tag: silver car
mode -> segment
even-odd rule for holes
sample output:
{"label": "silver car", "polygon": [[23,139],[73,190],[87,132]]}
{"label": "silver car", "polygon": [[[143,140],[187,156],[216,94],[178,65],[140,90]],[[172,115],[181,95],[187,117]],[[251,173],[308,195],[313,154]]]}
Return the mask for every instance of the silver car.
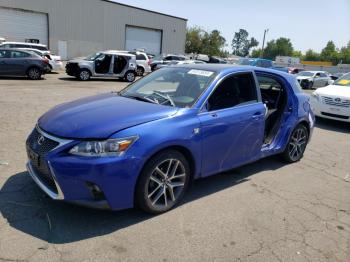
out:
{"label": "silver car", "polygon": [[123,79],[129,82],[133,82],[136,77],[136,60],[135,55],[111,50],[112,51],[108,51],[98,52],[87,57],[73,60],[67,62],[66,69],[66,73],[71,76],[73,76],[83,81],[87,81],[92,77],[103,77]]}
{"label": "silver car", "polygon": [[335,81],[333,81],[328,73],[323,71],[302,71],[296,75],[296,77],[303,89],[310,89],[314,88],[323,87],[331,84]]}

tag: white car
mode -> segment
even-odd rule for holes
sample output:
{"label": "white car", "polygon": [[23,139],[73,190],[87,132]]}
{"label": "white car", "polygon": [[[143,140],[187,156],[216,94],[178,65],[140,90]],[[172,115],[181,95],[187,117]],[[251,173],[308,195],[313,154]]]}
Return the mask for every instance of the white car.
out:
{"label": "white car", "polygon": [[324,118],[342,121],[346,122],[350,122],[350,72],[344,76],[336,81],[333,85],[317,89],[311,96],[311,105],[314,112],[316,116]]}
{"label": "white car", "polygon": [[42,51],[50,52],[47,47],[46,45],[33,43],[19,42],[2,42],[0,46],[2,48],[9,48],[26,49],[36,49]]}
{"label": "white car", "polygon": [[61,57],[50,53],[51,52],[38,50],[37,49],[27,48],[18,48],[20,49],[33,52],[37,54],[42,57],[46,57],[49,61],[49,67],[50,71],[48,72],[53,71],[62,70],[64,69],[63,64],[62,60],[61,62]]}
{"label": "white car", "polygon": [[323,87],[331,84],[335,81],[333,81],[328,73],[324,71],[302,71],[295,76],[303,89],[309,89]]}

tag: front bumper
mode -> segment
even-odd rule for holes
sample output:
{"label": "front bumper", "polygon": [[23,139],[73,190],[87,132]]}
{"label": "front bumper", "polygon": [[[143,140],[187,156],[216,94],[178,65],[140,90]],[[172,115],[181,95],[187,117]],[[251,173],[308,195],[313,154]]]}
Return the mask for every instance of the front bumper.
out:
{"label": "front bumper", "polygon": [[[86,157],[74,156],[67,153],[70,148],[80,142],[78,141],[69,141],[66,143],[64,142],[54,149],[46,154],[41,163],[48,165],[49,174],[54,182],[54,184],[47,183],[47,179],[43,179],[43,175],[37,170],[30,159],[27,164],[27,169],[31,177],[36,183],[50,198],[89,207],[118,210],[134,207],[134,191],[138,175],[142,166],[142,160],[134,157],[120,156],[122,157]],[[92,184],[102,191],[98,198],[91,188]],[[41,135],[55,139],[39,129]]]}
{"label": "front bumper", "polygon": [[316,116],[323,118],[329,119],[346,122],[350,122],[350,108],[329,105],[322,102],[312,97],[311,102],[311,106],[313,111]]}

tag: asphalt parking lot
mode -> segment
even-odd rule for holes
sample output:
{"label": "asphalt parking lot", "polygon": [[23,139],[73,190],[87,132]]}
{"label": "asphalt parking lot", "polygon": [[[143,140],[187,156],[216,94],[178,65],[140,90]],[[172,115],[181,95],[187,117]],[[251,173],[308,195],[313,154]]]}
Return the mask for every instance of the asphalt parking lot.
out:
{"label": "asphalt parking lot", "polygon": [[136,210],[114,212],[94,210],[52,201],[36,186],[25,170],[26,157],[25,148],[25,139],[34,126],[38,117],[54,105],[82,97],[100,93],[121,90],[127,83],[114,80],[94,80],[87,82],[80,82],[61,74],[47,74],[44,80],[32,81],[15,78],[0,78],[0,261],[188,261],[350,261],[350,125],[332,121],[318,120],[311,142],[302,161],[291,165],[284,164],[276,157],[268,158],[232,171],[195,182],[190,188],[183,204],[177,208],[165,214],[153,217]]}

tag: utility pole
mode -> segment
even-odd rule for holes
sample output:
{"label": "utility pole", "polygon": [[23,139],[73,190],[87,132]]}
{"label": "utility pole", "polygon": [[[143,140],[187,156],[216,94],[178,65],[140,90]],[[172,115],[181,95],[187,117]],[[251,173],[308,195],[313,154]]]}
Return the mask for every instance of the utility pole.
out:
{"label": "utility pole", "polygon": [[266,34],[268,33],[269,29],[265,29],[264,32],[263,41],[261,53],[261,58],[263,58],[264,54],[264,50],[265,42]]}

